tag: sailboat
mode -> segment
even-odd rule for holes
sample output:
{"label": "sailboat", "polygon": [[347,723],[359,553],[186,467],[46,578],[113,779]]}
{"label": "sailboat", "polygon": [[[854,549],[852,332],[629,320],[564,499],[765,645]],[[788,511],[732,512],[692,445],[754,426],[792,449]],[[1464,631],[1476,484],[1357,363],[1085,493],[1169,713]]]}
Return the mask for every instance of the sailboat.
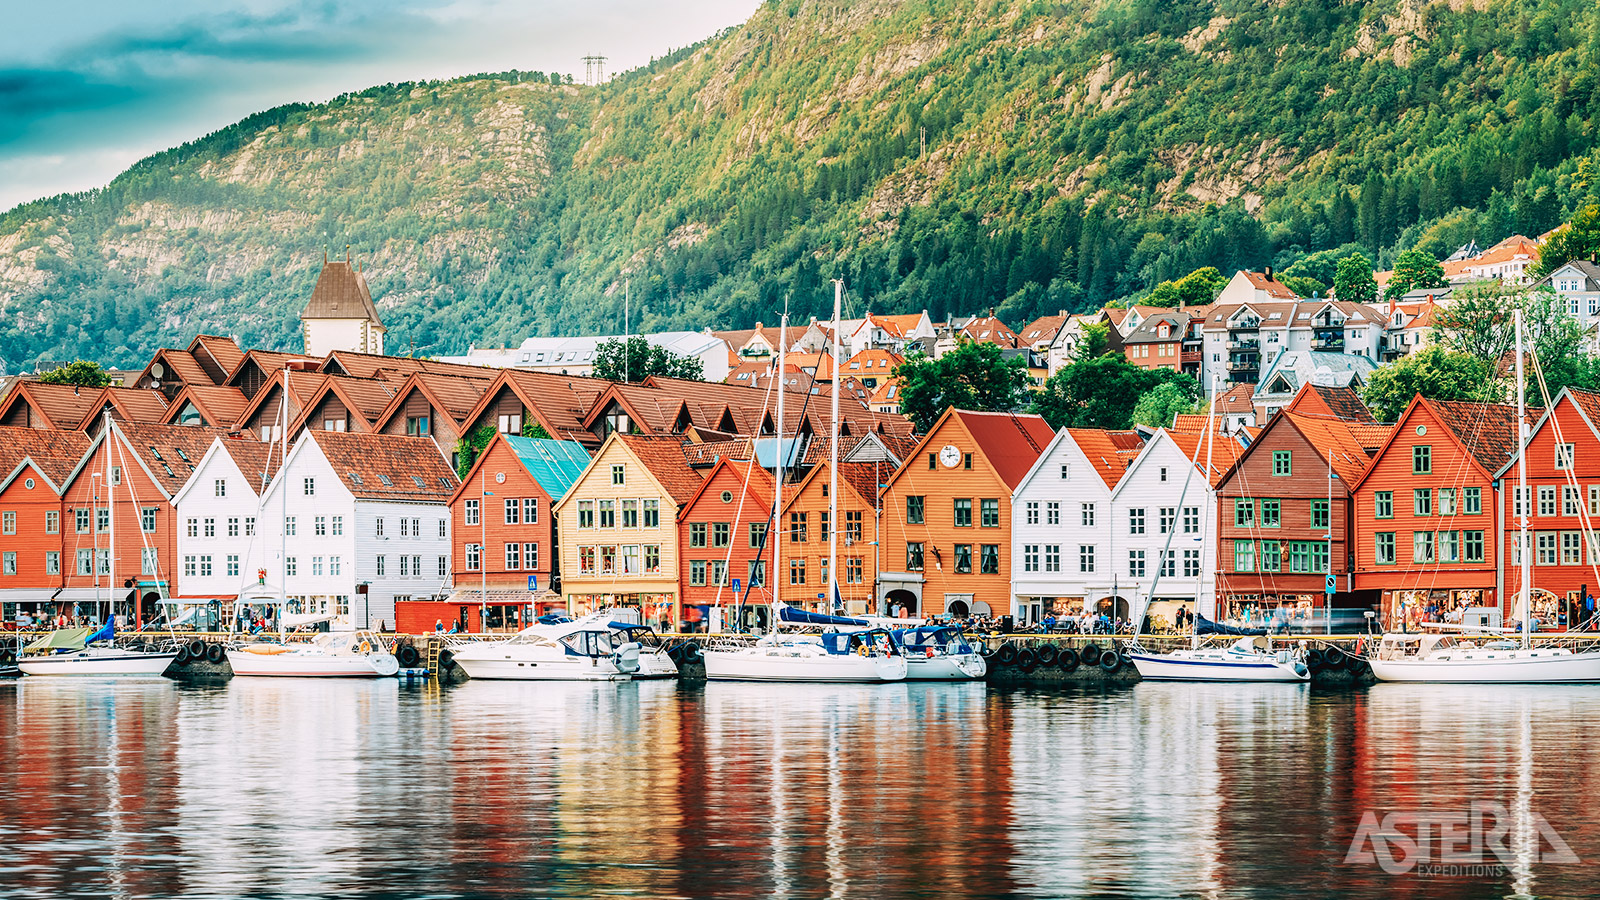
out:
{"label": "sailboat", "polygon": [[[288,601],[285,582],[277,598],[279,641],[257,641],[238,645],[227,650],[227,658],[234,675],[248,677],[341,677],[356,678],[389,677],[398,674],[399,664],[381,635],[367,630],[319,634],[309,643],[285,643],[282,632],[288,625]],[[280,478],[286,478],[289,381],[289,368],[286,364],[283,374],[283,388],[280,403]],[[280,571],[284,571],[286,555],[287,485],[285,481],[280,490],[281,509],[280,534]]]}
{"label": "sailboat", "polygon": [[1521,623],[1521,642],[1499,637],[1478,644],[1453,635],[1405,633],[1384,635],[1374,656],[1368,659],[1375,678],[1388,682],[1485,683],[1600,683],[1600,651],[1577,652],[1563,647],[1532,647],[1532,555],[1528,532],[1530,499],[1526,478],[1526,450],[1530,432],[1526,416],[1522,314],[1515,311],[1518,425],[1517,494],[1523,501],[1519,509],[1520,583],[1517,600]]}
{"label": "sailboat", "polygon": [[115,501],[111,462],[113,450],[118,447],[109,410],[103,414],[102,440],[106,456],[104,478],[107,490],[108,547],[107,596],[105,626],[90,635],[87,628],[53,632],[29,644],[18,657],[17,666],[23,674],[33,676],[63,676],[136,677],[161,676],[179,655],[176,648],[166,651],[118,647],[115,643],[115,612],[114,577],[116,562]]}
{"label": "sailboat", "polygon": [[[1161,576],[1159,566],[1140,613],[1134,617],[1135,633],[1128,654],[1142,679],[1170,681],[1288,682],[1301,683],[1309,681],[1309,669],[1295,650],[1274,649],[1265,634],[1242,636],[1228,647],[1201,646],[1198,623],[1192,633],[1191,646],[1163,653],[1144,650],[1138,643],[1139,632]],[[1216,438],[1213,403],[1206,419],[1207,452],[1204,478],[1210,478],[1213,445]],[[1181,506],[1196,470],[1191,459],[1179,500]],[[1196,609],[1200,607],[1204,579],[1196,579]],[[1166,548],[1161,552],[1164,559],[1171,551],[1170,546],[1177,529],[1169,529]],[[1210,506],[1212,492],[1207,490],[1204,521],[1212,521]],[[1213,397],[1220,385],[1213,382]]]}
{"label": "sailboat", "polygon": [[[851,682],[874,683],[901,681],[907,677],[907,660],[887,630],[871,628],[867,620],[797,610],[778,601],[776,587],[780,545],[774,534],[771,603],[772,632],[751,645],[713,645],[702,652],[708,681]],[[788,315],[781,318],[777,367],[778,389],[774,468],[774,500],[772,521],[776,526],[782,509],[785,458],[782,436],[784,421],[784,392],[782,384]],[[836,523],[839,367],[835,364],[830,452],[834,483],[830,486],[830,521]],[[837,585],[837,528],[830,528],[830,595],[838,613],[841,599]],[[840,357],[839,323],[843,281],[835,281],[833,332],[833,359]],[[819,626],[836,630],[821,634],[784,634],[781,629],[784,622]],[[841,631],[864,627],[868,630]]]}

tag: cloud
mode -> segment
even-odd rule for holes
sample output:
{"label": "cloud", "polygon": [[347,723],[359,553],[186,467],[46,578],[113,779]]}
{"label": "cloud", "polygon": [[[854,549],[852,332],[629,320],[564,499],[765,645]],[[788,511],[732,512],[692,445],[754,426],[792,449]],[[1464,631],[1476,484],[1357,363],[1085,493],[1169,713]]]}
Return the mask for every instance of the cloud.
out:
{"label": "cloud", "polygon": [[[120,169],[105,169],[112,161],[140,157],[189,140],[261,110],[293,101],[315,101],[385,82],[429,79],[515,69],[582,73],[581,56],[597,51],[611,57],[611,72],[635,66],[748,17],[759,0],[589,0],[579,3],[549,0],[155,0],[100,0],[103,16],[26,18],[16,30],[0,38],[0,56],[11,63],[0,71],[0,209],[63,190],[79,190],[107,183]],[[78,20],[110,22],[113,30],[90,32]]]}

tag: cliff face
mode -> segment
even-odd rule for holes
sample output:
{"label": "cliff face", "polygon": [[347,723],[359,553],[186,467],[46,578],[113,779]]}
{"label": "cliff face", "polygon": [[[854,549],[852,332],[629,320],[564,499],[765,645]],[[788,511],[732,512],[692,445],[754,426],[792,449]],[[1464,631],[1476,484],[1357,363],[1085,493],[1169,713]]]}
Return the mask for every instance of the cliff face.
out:
{"label": "cliff face", "polygon": [[1038,311],[1091,306],[1203,266],[1287,265],[1307,253],[1354,243],[1377,255],[1410,244],[1543,232],[1597,188],[1579,169],[1595,152],[1600,93],[1600,13],[1590,4],[1563,2],[1325,4],[1311,0],[1200,3],[875,0],[851,3],[773,0],[747,23],[595,88],[548,84],[542,76],[513,73],[376,88],[324,104],[283,106],[139,163],[101,191],[36,202],[0,218],[0,353],[14,369],[42,356],[130,364],[201,329],[236,333],[247,345],[286,346],[323,254],[348,246],[366,268],[396,349],[436,355],[546,332],[617,328],[625,278],[643,328],[747,325],[786,302],[800,316],[829,308],[828,277],[845,276],[856,308],[965,313],[997,305],[1015,326]]}

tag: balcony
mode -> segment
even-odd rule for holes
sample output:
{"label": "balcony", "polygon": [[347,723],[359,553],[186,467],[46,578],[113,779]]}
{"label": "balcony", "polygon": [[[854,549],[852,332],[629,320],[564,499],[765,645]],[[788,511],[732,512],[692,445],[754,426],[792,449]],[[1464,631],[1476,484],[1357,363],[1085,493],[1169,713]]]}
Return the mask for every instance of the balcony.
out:
{"label": "balcony", "polygon": [[1255,337],[1239,338],[1227,340],[1226,346],[1230,350],[1256,350],[1259,346],[1259,338]]}
{"label": "balcony", "polygon": [[1337,352],[1342,352],[1346,344],[1343,329],[1319,329],[1313,333],[1311,345],[1314,350],[1325,350]]}
{"label": "balcony", "polygon": [[1250,372],[1259,371],[1259,354],[1242,354],[1229,357],[1228,368],[1230,372]]}

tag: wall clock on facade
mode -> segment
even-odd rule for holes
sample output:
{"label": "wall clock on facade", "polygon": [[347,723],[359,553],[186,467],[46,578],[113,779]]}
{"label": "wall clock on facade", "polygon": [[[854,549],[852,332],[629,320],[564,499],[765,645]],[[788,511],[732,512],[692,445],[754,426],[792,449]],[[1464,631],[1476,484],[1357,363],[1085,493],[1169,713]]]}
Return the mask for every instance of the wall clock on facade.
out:
{"label": "wall clock on facade", "polygon": [[958,448],[954,445],[946,445],[940,451],[939,458],[942,464],[948,468],[955,468],[961,461],[961,454]]}

